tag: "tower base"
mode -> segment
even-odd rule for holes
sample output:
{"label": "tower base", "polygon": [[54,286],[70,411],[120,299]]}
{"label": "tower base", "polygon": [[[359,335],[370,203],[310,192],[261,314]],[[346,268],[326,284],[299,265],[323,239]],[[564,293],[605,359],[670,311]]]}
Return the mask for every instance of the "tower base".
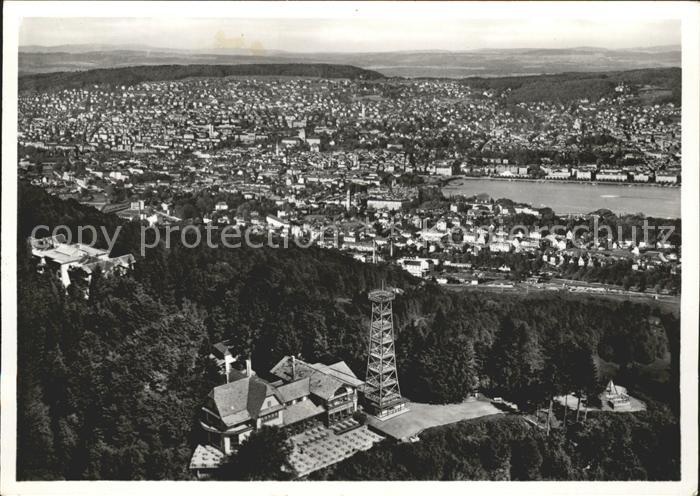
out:
{"label": "tower base", "polygon": [[381,407],[375,404],[367,404],[366,409],[367,413],[380,420],[386,420],[410,411],[406,405],[407,401],[403,398],[399,398],[389,404]]}

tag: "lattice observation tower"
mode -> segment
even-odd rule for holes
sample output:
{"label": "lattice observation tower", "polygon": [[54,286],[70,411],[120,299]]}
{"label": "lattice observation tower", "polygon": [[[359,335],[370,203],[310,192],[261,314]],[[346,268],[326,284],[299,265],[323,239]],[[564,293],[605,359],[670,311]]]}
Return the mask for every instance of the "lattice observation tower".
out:
{"label": "lattice observation tower", "polygon": [[369,337],[369,343],[366,381],[364,389],[365,406],[369,413],[380,419],[385,419],[407,411],[406,406],[406,401],[401,395],[396,366],[396,360],[394,338],[392,302],[395,296],[393,291],[382,288],[369,292],[369,299],[372,303],[372,314]]}

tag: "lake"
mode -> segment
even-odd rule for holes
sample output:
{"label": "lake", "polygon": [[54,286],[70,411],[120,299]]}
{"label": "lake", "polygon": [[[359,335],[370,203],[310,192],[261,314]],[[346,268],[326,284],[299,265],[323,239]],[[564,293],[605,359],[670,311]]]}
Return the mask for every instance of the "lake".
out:
{"label": "lake", "polygon": [[493,179],[486,178],[460,178],[452,181],[442,189],[445,196],[461,195],[470,196],[485,193],[494,199],[507,198],[517,202],[527,203],[535,207],[551,207],[557,214],[580,213],[588,213],[600,209],[608,209],[615,213],[643,213],[650,217],[679,218],[681,206],[680,200],[681,188],[634,185],[542,182]]}

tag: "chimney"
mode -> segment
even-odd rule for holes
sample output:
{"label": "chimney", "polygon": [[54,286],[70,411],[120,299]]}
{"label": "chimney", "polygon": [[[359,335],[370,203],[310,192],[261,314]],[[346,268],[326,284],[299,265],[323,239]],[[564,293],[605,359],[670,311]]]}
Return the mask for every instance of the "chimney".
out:
{"label": "chimney", "polygon": [[226,379],[226,383],[230,382],[229,381],[230,374],[231,368],[231,360],[229,359],[230,355],[230,354],[227,353],[224,357],[225,373]]}
{"label": "chimney", "polygon": [[245,362],[246,364],[246,375],[247,377],[251,377],[254,373],[252,369],[252,363],[250,358],[247,358]]}
{"label": "chimney", "polygon": [[291,357],[291,372],[292,380],[293,382],[296,378],[296,373],[295,358],[293,354]]}

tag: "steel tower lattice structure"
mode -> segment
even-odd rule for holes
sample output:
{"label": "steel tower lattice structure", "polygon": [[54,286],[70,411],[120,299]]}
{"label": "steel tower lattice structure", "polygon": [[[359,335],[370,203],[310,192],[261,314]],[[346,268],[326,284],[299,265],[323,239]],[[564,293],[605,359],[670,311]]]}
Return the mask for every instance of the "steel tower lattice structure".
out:
{"label": "steel tower lattice structure", "polygon": [[392,302],[395,296],[393,292],[382,288],[369,292],[369,299],[372,303],[372,315],[369,339],[369,349],[364,396],[369,408],[376,415],[380,416],[398,405],[402,407],[405,401],[401,396],[396,366],[392,310]]}

